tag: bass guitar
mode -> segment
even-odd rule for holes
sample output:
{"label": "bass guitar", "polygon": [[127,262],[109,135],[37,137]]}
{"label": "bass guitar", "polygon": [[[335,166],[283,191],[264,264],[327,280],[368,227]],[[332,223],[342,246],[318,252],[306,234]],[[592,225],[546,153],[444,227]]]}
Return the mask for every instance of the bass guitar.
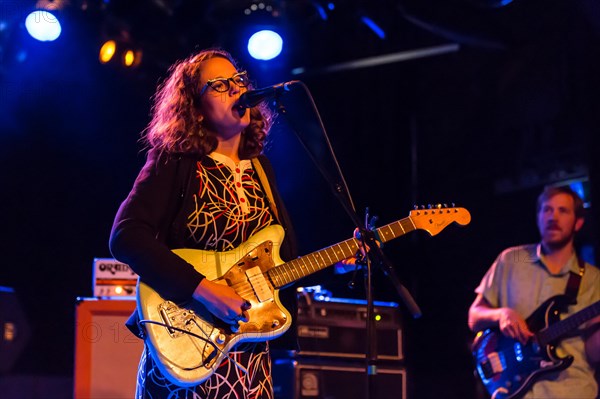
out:
{"label": "bass guitar", "polygon": [[522,345],[519,341],[505,336],[496,329],[488,329],[477,334],[472,349],[476,371],[486,390],[495,399],[515,399],[524,395],[532,384],[545,374],[554,371],[560,371],[570,366],[573,361],[573,356],[558,357],[556,350],[556,346],[560,340],[583,323],[600,314],[600,300],[561,321],[560,314],[566,311],[570,301],[566,295],[557,295],[544,302],[526,321],[530,331],[534,332],[534,336],[526,345]]}
{"label": "bass guitar", "polygon": [[[237,332],[213,315],[197,301],[181,307],[164,299],[147,284],[138,281],[137,298],[137,309],[141,322],[145,327],[145,341],[155,362],[165,377],[174,384],[181,386],[197,385],[210,377],[235,345],[244,342],[266,341],[279,337],[291,327],[291,315],[281,304],[278,295],[278,289],[354,255],[359,250],[359,241],[353,238],[285,263],[279,258],[279,249],[284,237],[283,227],[272,224],[250,237],[245,243],[230,251],[221,252],[186,249],[177,249],[172,251],[191,264],[211,281],[231,286],[241,297],[250,302],[249,321],[240,323]],[[470,222],[471,216],[465,208],[436,208],[430,209],[415,209],[408,217],[374,230],[380,240],[386,242],[417,229],[426,230],[432,237],[454,222],[464,226]],[[244,368],[231,359],[238,368]]]}

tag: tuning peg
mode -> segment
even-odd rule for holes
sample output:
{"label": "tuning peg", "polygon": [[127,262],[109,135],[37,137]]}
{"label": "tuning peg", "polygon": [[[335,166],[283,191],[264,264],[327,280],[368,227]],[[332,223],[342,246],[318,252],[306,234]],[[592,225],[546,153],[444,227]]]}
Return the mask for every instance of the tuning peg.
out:
{"label": "tuning peg", "polygon": [[432,204],[428,204],[428,209],[432,209],[433,205],[432,207]]}
{"label": "tuning peg", "polygon": [[448,206],[445,202],[443,205],[444,208],[448,208]]}

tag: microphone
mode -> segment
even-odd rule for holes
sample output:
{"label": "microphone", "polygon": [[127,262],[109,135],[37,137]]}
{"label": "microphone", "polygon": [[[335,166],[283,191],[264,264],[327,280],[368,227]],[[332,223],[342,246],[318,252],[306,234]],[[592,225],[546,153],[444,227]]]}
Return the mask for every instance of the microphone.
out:
{"label": "microphone", "polygon": [[255,90],[251,90],[241,94],[235,106],[241,109],[251,108],[263,101],[270,99],[279,97],[283,93],[290,91],[290,86],[295,85],[301,81],[296,80],[278,84]]}

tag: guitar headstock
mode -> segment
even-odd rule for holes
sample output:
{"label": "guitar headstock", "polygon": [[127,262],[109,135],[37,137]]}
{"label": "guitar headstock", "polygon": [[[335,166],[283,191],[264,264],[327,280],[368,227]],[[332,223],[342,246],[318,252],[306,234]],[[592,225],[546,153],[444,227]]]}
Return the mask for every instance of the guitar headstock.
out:
{"label": "guitar headstock", "polygon": [[455,222],[463,226],[469,224],[471,220],[471,216],[468,210],[464,208],[448,207],[445,205],[438,204],[434,206],[430,205],[427,208],[423,207],[419,208],[415,207],[415,210],[411,211],[409,216],[416,229],[426,230],[432,237],[436,235],[451,223]]}

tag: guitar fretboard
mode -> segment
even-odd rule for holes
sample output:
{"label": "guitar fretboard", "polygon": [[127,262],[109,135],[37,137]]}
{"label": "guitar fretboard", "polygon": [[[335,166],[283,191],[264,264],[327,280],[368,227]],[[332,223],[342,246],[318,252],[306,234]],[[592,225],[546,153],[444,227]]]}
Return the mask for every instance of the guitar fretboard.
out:
{"label": "guitar fretboard", "polygon": [[[359,248],[359,240],[352,238],[296,259],[271,269],[267,272],[273,284],[277,288],[285,287],[284,286],[323,269],[351,256],[355,255]],[[375,230],[381,242],[386,242],[401,236],[416,229],[416,228],[410,217],[408,217],[381,227]]]}
{"label": "guitar fretboard", "polygon": [[585,322],[600,314],[600,301],[599,301],[560,321],[538,332],[538,340],[541,345],[547,345],[559,339]]}

